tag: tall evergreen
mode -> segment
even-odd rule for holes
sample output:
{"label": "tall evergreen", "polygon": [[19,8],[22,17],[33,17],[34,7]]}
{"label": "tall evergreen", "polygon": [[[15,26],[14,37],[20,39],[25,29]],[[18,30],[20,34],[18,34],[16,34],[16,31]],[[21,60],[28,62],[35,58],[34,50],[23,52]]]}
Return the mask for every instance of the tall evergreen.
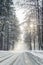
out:
{"label": "tall evergreen", "polygon": [[[1,24],[0,25],[1,25],[0,30],[0,50],[3,50],[1,49],[5,50],[9,50],[10,48],[13,49],[14,49],[14,44],[17,40],[18,42],[19,31],[19,27],[17,26],[18,22],[16,16],[13,6],[13,1],[11,0],[0,0],[0,20]],[[4,40],[3,41],[3,39],[4,39]]]}
{"label": "tall evergreen", "polygon": [[[3,33],[2,33],[4,30],[4,28],[7,23],[7,21],[9,21],[11,14],[12,16],[12,12],[11,8],[12,10],[11,5],[13,4],[12,0],[0,0],[0,20],[1,24],[0,35],[0,49],[2,49],[3,45]],[[8,34],[7,33],[7,35],[8,35]]]}

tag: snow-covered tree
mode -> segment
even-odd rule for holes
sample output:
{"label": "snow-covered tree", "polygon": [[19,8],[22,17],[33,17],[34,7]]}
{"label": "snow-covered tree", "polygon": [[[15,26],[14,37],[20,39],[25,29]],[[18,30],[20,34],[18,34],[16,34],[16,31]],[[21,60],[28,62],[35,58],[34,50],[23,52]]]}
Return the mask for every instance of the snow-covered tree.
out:
{"label": "snow-covered tree", "polygon": [[[15,41],[18,40],[18,33],[19,27],[17,26],[18,22],[15,14],[15,9],[13,7],[13,1],[11,0],[0,0],[0,49],[7,50],[11,49],[10,48],[11,45],[12,47],[13,48]],[[10,43],[10,41],[11,41],[11,42]]]}

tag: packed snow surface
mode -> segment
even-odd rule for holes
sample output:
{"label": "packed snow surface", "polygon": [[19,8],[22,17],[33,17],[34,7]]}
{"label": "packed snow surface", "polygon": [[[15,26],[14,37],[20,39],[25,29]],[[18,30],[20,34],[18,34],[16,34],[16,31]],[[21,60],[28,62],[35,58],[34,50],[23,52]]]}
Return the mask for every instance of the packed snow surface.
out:
{"label": "packed snow surface", "polygon": [[20,52],[8,51],[0,51],[0,65],[43,65],[43,51],[30,51]]}

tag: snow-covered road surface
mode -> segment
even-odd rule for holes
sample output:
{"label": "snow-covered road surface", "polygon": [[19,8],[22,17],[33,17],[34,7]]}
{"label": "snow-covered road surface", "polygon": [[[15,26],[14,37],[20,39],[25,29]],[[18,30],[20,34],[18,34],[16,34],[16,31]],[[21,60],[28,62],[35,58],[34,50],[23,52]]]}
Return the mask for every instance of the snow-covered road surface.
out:
{"label": "snow-covered road surface", "polygon": [[16,52],[16,53],[13,51],[0,51],[0,65],[43,65],[43,51],[33,51],[21,52]]}

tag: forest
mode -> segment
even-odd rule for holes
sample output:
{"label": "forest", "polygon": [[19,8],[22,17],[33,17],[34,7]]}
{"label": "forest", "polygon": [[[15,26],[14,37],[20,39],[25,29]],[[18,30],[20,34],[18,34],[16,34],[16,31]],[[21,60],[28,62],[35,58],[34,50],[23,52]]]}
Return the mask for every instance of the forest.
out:
{"label": "forest", "polygon": [[24,50],[43,50],[43,0],[0,0],[0,50],[18,50],[16,51],[21,50],[19,51]]}

